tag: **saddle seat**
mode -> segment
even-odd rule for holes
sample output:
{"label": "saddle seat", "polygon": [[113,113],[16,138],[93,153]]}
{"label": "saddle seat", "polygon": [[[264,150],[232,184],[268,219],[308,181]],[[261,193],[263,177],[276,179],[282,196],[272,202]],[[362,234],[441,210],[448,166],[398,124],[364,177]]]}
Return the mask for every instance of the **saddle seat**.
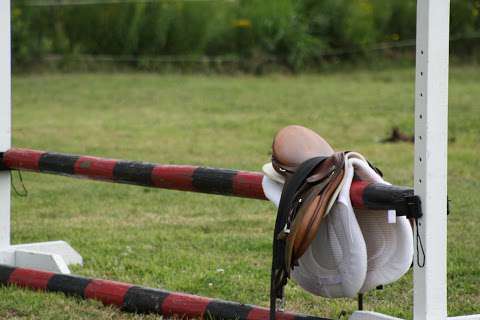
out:
{"label": "saddle seat", "polygon": [[275,136],[272,146],[272,165],[275,171],[285,177],[291,176],[295,172],[299,165],[309,159],[320,156],[327,157],[334,154],[333,148],[319,135],[315,132],[307,128],[296,125],[291,125],[280,130]]}

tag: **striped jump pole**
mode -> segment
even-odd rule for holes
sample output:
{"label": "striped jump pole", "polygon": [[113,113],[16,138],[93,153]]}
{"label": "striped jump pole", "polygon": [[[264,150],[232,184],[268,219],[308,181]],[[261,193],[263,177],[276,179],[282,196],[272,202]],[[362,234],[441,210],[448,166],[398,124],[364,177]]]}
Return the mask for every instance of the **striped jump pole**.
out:
{"label": "striped jump pole", "polygon": [[[54,174],[73,177],[158,188],[214,194],[266,200],[262,187],[263,174],[259,172],[253,172],[184,165],[167,165],[111,159],[89,156],[77,155],[13,148],[0,154],[0,170],[20,170]],[[352,205],[356,208],[385,209],[396,209],[398,214],[405,214],[408,210],[408,200],[413,194],[413,190],[410,188],[371,183],[360,181],[354,181],[351,188],[351,197]]]}
{"label": "striped jump pole", "polygon": [[[67,295],[85,299],[94,299],[100,301],[104,304],[119,307],[122,311],[138,313],[146,313],[159,314],[167,317],[190,318],[252,320],[263,320],[269,318],[269,309],[261,307],[208,298],[190,294],[171,292],[163,290],[143,287],[115,281],[87,278],[78,276],[54,273],[35,269],[12,267],[0,264],[0,285],[12,285],[35,290],[41,290],[51,292],[61,292]],[[329,319],[286,312],[277,312],[277,320],[327,320]]]}

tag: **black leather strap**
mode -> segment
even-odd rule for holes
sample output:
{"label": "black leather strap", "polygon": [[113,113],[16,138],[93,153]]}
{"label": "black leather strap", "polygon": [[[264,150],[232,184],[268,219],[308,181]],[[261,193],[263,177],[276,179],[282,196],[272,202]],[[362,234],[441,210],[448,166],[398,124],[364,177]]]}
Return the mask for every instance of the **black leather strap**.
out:
{"label": "black leather strap", "polygon": [[3,161],[4,157],[4,152],[0,152],[0,171],[4,171],[9,169],[5,166]]}
{"label": "black leather strap", "polygon": [[286,285],[290,272],[289,268],[285,266],[285,250],[286,242],[284,237],[278,237],[285,229],[289,229],[289,217],[292,213],[292,209],[298,205],[297,200],[298,191],[305,182],[306,178],[312,173],[314,169],[324,161],[328,157],[316,157],[308,160],[301,164],[291,178],[285,184],[283,189],[279,206],[277,213],[273,241],[273,250],[271,276],[270,303],[270,319],[274,320],[275,318],[277,299],[283,299],[284,295],[284,286]]}

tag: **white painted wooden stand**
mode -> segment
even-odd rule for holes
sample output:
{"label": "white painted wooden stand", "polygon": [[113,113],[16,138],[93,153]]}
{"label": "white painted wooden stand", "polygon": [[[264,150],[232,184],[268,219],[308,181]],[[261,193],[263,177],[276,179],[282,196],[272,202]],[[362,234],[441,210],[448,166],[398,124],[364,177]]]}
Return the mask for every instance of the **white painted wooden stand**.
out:
{"label": "white painted wooden stand", "polygon": [[[10,232],[11,228],[10,223],[10,200],[11,194],[10,175],[10,171],[0,171],[0,264],[6,264],[14,266],[36,268],[53,272],[70,273],[68,265],[73,264],[82,264],[82,257],[67,243],[63,241],[57,241],[27,244],[11,245],[10,240],[11,236]],[[11,145],[11,36],[10,32],[11,28],[10,17],[10,1],[6,0],[0,0],[0,115],[0,152],[8,150]]]}
{"label": "white painted wooden stand", "polygon": [[[419,267],[415,257],[414,266],[414,299],[413,320],[442,320],[446,319],[467,320],[480,319],[480,314],[460,317],[447,317],[447,158],[448,126],[448,71],[449,49],[449,25],[450,5],[449,0],[417,0],[416,75],[415,106],[415,133],[414,184],[415,194],[421,197],[423,216],[419,221],[418,231],[423,243],[425,254],[425,264],[423,268]],[[398,319],[378,313],[367,311],[356,311],[349,320],[393,320]]]}

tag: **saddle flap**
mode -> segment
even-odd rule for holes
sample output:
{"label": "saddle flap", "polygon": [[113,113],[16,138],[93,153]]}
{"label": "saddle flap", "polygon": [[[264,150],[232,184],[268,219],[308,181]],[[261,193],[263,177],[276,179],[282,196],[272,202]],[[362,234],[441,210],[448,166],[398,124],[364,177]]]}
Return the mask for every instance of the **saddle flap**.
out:
{"label": "saddle flap", "polygon": [[[337,190],[343,181],[345,160],[343,152],[339,152],[327,157],[312,157],[301,163],[297,171],[289,177],[283,189],[275,225],[273,245],[270,304],[270,319],[276,317],[274,312],[277,299],[283,297],[283,290],[295,262],[303,255],[315,237],[324,216],[330,208],[329,203],[338,195]],[[311,183],[307,181],[310,176],[315,176]]]}
{"label": "saddle flap", "polygon": [[319,169],[314,171],[314,175],[323,176],[327,173],[329,178],[324,179],[319,183],[315,184],[302,195],[302,203],[293,219],[290,229],[290,233],[286,240],[286,255],[289,268],[291,268],[296,262],[305,252],[317,234],[321,222],[324,216],[327,215],[330,208],[329,204],[331,203],[333,197],[336,197],[336,191],[340,186],[344,176],[344,157],[343,153],[336,153],[321,164]]}

